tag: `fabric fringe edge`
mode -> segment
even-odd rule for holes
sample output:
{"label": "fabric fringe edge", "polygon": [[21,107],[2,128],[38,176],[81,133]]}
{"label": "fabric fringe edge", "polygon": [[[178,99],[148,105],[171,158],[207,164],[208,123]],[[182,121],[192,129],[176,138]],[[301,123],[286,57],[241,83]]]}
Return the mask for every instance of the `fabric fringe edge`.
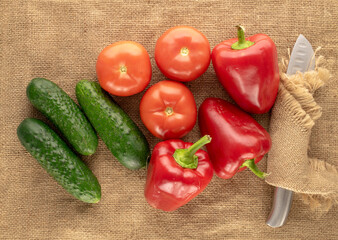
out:
{"label": "fabric fringe edge", "polygon": [[[315,194],[301,193],[297,193],[304,204],[308,205],[311,210],[311,211],[315,211],[321,215],[326,213],[334,206],[338,205],[338,193],[336,192],[331,192],[333,193],[323,194]],[[337,167],[326,162],[325,161],[313,158],[309,158],[310,170],[316,171],[319,172],[325,172],[329,174],[332,174],[332,177],[336,177],[332,180],[335,181],[338,179],[338,169]]]}
{"label": "fabric fringe edge", "polygon": [[330,195],[323,195],[315,194],[317,195],[309,194],[304,194],[302,193],[300,194],[302,202],[309,206],[312,211],[318,211],[323,214],[328,212],[333,206],[338,204],[338,194]]}
{"label": "fabric fringe edge", "polygon": [[286,109],[292,113],[292,115],[291,115],[295,122],[297,124],[305,131],[309,131],[314,125],[315,124],[313,120],[310,116],[310,115],[305,112],[299,102],[285,89],[284,85],[280,84],[279,89],[278,98],[280,106],[281,105]]}
{"label": "fabric fringe edge", "polygon": [[[321,65],[325,64],[325,60],[323,56],[319,56],[316,60],[316,65],[315,70],[309,71],[304,73],[298,72],[296,74],[289,76],[286,73],[288,65],[288,60],[282,58],[282,62],[279,66],[280,72],[280,77],[281,83],[279,89],[279,98],[281,98],[281,102],[295,115],[293,115],[297,122],[301,124],[301,126],[307,130],[309,130],[314,126],[314,121],[321,117],[322,109],[315,101],[313,97],[314,92],[322,86],[323,86],[326,81],[328,81],[331,76],[329,72],[326,68],[320,67]],[[314,52],[316,53],[321,48],[319,48]]]}

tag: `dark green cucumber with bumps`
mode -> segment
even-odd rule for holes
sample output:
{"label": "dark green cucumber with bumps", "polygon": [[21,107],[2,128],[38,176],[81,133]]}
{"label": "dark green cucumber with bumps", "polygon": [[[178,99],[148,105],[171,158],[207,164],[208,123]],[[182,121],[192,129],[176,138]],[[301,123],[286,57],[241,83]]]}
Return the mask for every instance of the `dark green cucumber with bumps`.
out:
{"label": "dark green cucumber with bumps", "polygon": [[85,80],[81,80],[76,86],[76,96],[80,105],[96,131],[108,148],[121,164],[129,169],[134,170],[145,167],[150,154],[150,151],[148,143],[144,135],[130,117],[106,94],[102,90],[98,83]]}
{"label": "dark green cucumber with bumps", "polygon": [[47,118],[51,120],[61,132],[77,152],[83,155],[90,155],[96,152],[98,143],[98,139],[94,130],[76,103],[59,87],[55,83],[43,78],[34,78],[29,84],[26,91],[28,98],[34,107],[44,114]]}
{"label": "dark green cucumber with bumps", "polygon": [[101,188],[96,177],[91,171],[57,134],[44,123],[40,120],[32,118],[28,118],[23,120],[17,129],[17,134],[21,143],[26,149],[39,163],[61,186],[71,194],[78,199],[88,203],[97,203],[101,198]]}

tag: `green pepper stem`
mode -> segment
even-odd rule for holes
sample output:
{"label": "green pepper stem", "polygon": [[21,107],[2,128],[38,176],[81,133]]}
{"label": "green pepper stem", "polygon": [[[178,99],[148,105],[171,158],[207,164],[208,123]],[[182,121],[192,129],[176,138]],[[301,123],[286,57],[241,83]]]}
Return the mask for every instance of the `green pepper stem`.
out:
{"label": "green pepper stem", "polygon": [[205,135],[191,146],[187,149],[178,149],[174,152],[173,156],[175,160],[181,167],[185,168],[196,169],[198,165],[198,158],[195,154],[200,148],[207,144],[211,142],[211,138],[209,135]]}
{"label": "green pepper stem", "polygon": [[244,28],[242,26],[238,25],[236,26],[237,28],[238,42],[239,44],[243,44],[245,43],[245,39]]}
{"label": "green pepper stem", "polygon": [[237,29],[238,41],[233,44],[232,44],[231,48],[235,50],[239,50],[247,48],[253,45],[254,43],[255,42],[247,41],[245,40],[244,27],[240,25],[237,26]]}
{"label": "green pepper stem", "polygon": [[268,174],[264,172],[260,171],[255,163],[255,159],[249,159],[247,160],[242,164],[240,168],[243,167],[247,167],[257,176],[262,179],[264,179],[267,175],[268,177]]}

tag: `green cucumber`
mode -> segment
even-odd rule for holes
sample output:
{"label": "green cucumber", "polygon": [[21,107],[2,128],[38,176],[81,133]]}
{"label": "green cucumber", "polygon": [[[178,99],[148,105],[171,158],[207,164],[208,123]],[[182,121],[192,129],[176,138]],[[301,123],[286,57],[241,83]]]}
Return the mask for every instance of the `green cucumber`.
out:
{"label": "green cucumber", "polygon": [[96,177],[91,171],[57,134],[39,119],[28,118],[23,120],[17,129],[17,134],[21,143],[26,149],[53,178],[66,190],[72,195],[78,199],[88,203],[97,203],[101,198],[101,188]]}
{"label": "green cucumber", "polygon": [[133,121],[108,95],[103,93],[98,83],[85,80],[81,80],[76,86],[76,96],[79,103],[92,125],[96,131],[108,148],[121,164],[129,169],[134,170],[145,167],[150,154],[150,151],[148,143],[144,135]]}
{"label": "green cucumber", "polygon": [[98,139],[94,130],[76,103],[59,87],[55,83],[43,78],[36,78],[31,81],[27,87],[27,94],[28,98],[34,107],[44,114],[47,118],[51,120],[62,133],[70,144],[72,145],[77,152],[83,155],[90,155],[96,152],[98,143]]}

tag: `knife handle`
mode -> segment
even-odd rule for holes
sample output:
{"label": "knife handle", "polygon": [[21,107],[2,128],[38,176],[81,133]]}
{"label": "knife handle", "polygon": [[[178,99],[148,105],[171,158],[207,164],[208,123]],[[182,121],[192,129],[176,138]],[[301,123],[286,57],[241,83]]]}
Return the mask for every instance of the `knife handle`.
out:
{"label": "knife handle", "polygon": [[286,221],[292,204],[293,193],[294,192],[283,188],[277,187],[276,187],[274,191],[274,199],[271,212],[266,222],[267,225],[274,228],[283,226],[284,225]]}

